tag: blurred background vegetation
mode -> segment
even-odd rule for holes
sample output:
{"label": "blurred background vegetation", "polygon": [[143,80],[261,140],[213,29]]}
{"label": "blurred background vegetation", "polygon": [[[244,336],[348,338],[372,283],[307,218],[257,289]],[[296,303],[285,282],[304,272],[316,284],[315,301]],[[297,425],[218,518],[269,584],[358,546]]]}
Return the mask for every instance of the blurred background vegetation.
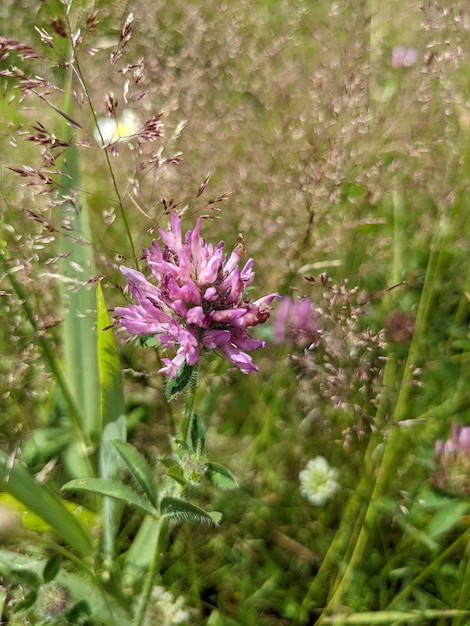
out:
{"label": "blurred background vegetation", "polygon": [[[322,313],[332,343],[318,358],[297,346],[275,346],[267,329],[268,347],[254,356],[260,372],[247,378],[218,359],[202,364],[198,407],[208,426],[208,449],[237,476],[239,491],[202,494],[225,516],[220,531],[186,526],[177,527],[163,566],[163,583],[197,609],[202,623],[256,625],[291,624],[298,614],[364,472],[367,445],[373,435],[378,456],[394,428],[404,432],[375,527],[370,532],[367,556],[356,570],[342,604],[358,611],[382,610],[453,541],[465,519],[458,517],[435,537],[428,528],[437,504],[419,509],[419,497],[431,474],[435,439],[447,437],[452,421],[468,422],[469,339],[468,334],[469,252],[470,12],[465,2],[368,2],[288,0],[75,2],[69,18],[85,39],[78,49],[80,72],[73,83],[73,141],[79,143],[81,185],[89,207],[92,251],[109,309],[126,302],[118,264],[136,265],[157,228],[166,227],[165,206],[186,207],[184,227],[192,229],[195,214],[211,215],[201,226],[204,238],[231,246],[242,232],[249,257],[255,258],[255,297],[274,291],[309,296]],[[4,450],[28,449],[24,442],[33,431],[60,423],[52,385],[38,350],[37,334],[46,332],[61,353],[60,313],[57,309],[59,240],[66,231],[51,184],[28,185],[37,174],[17,175],[28,166],[59,182],[59,168],[48,159],[50,148],[37,142],[38,123],[62,140],[63,117],[31,92],[23,100],[17,78],[2,76],[0,150],[2,155],[0,225],[6,245],[4,257],[29,296],[39,328],[35,332],[21,314],[21,298],[1,281],[0,444]],[[167,436],[178,411],[166,404],[156,353],[128,344],[118,332],[127,396],[130,439],[152,459],[168,449]],[[64,89],[66,46],[49,48],[41,35],[64,10],[60,1],[3,0],[0,10],[2,34],[38,50],[38,60],[11,55],[0,62],[0,71],[14,66]],[[120,142],[108,162],[97,138],[89,98],[98,118],[105,118],[111,93],[117,119],[128,108],[143,122],[164,111],[163,151],[128,140]],[[411,592],[400,608],[456,608],[466,557],[454,554]],[[319,453],[340,471],[341,492],[324,508],[313,507],[299,494],[298,472]],[[381,339],[369,356],[381,385],[357,388],[357,340],[367,332]],[[129,12],[133,12],[132,36],[115,66],[109,63]],[[35,472],[57,455],[34,449],[27,460]],[[123,546],[134,536],[139,520],[131,515],[120,532]],[[57,88],[36,89],[58,108],[64,96]],[[334,300],[320,277],[325,272],[344,297]],[[205,203],[228,192],[216,215]],[[96,27],[86,33],[87,17],[96,10]],[[120,204],[127,216],[134,249],[121,218]],[[395,412],[403,385],[407,388],[405,405]],[[398,46],[411,54],[408,61],[396,60]],[[208,172],[212,174],[204,194],[195,197]],[[68,471],[60,461],[54,471],[65,480]],[[384,358],[392,364],[382,384]],[[333,340],[341,345],[332,365]],[[338,385],[342,402],[330,391]],[[331,577],[341,563],[332,561]]]}

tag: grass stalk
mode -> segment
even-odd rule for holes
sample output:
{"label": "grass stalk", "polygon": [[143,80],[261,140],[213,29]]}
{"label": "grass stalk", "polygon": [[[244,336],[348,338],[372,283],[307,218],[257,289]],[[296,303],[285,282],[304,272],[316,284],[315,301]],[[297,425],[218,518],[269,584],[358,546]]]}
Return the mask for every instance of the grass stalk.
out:
{"label": "grass stalk", "polygon": [[157,539],[152,561],[150,566],[139,602],[139,607],[132,622],[132,626],[140,626],[143,624],[147,610],[154,582],[159,570],[160,562],[160,557],[162,549],[162,544],[165,534],[163,531],[165,524],[164,520],[160,519],[157,530]]}
{"label": "grass stalk", "polygon": [[393,412],[393,419],[389,439],[384,444],[384,452],[367,509],[364,516],[364,521],[352,555],[330,597],[325,611],[340,605],[348,587],[352,583],[354,573],[363,559],[367,548],[369,530],[374,527],[378,500],[386,491],[387,487],[396,474],[397,460],[402,446],[404,442],[403,429],[396,425],[407,417],[410,393],[412,388],[407,378],[412,367],[420,360],[425,333],[432,306],[437,290],[437,282],[442,270],[445,239],[442,241],[440,228],[436,228],[429,258],[417,315],[415,331],[404,367],[397,400]]}

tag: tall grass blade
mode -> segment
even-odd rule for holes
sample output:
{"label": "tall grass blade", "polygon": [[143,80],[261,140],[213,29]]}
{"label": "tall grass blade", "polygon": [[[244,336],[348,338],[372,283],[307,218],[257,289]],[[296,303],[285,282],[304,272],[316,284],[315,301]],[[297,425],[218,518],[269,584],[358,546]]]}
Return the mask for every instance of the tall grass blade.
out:
{"label": "tall grass blade", "polygon": [[49,525],[59,536],[84,556],[91,555],[93,548],[91,538],[89,534],[73,515],[69,512],[60,499],[56,496],[46,487],[35,481],[26,468],[0,450],[0,488],[10,494]]}
{"label": "tall grass blade", "polygon": [[[80,412],[80,425],[84,439],[92,451],[95,447],[101,435],[100,426],[98,380],[97,345],[95,323],[96,298],[94,291],[86,286],[86,282],[96,275],[87,205],[84,194],[80,192],[81,186],[77,147],[71,146],[65,152],[62,164],[61,189],[62,207],[62,220],[67,226],[70,236],[62,238],[61,251],[64,255],[60,265],[60,272],[63,277],[61,288],[61,295],[63,310],[63,343],[65,375]],[[74,476],[91,475],[89,463],[84,462],[83,449],[73,446],[68,455],[69,469]],[[72,112],[72,71],[70,68],[65,92],[66,94],[62,109],[70,116]],[[62,132],[66,140],[72,140],[72,130],[64,119]]]}
{"label": "tall grass blade", "polygon": [[[106,307],[100,282],[97,287],[97,338],[100,393],[100,418],[102,435],[99,456],[99,469],[100,477],[106,479],[117,479],[121,478],[123,465],[120,458],[111,442],[115,440],[126,442],[126,425],[124,395],[120,365],[113,333],[110,327],[110,320]],[[118,529],[122,505],[114,499],[103,497],[103,548],[106,558],[111,560],[114,553],[114,542]]]}

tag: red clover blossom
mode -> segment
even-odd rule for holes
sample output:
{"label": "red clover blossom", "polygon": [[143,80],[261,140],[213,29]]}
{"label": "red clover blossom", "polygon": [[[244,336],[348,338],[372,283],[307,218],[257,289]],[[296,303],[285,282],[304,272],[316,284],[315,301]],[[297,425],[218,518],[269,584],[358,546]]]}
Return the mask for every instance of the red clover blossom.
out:
{"label": "red clover blossom", "polygon": [[200,360],[201,350],[218,350],[245,374],[258,370],[247,353],[264,346],[266,342],[251,338],[245,329],[265,322],[269,316],[271,302],[280,295],[273,293],[250,303],[244,296],[244,292],[254,281],[253,259],[249,259],[241,271],[238,265],[245,251],[241,237],[229,257],[223,252],[224,241],[220,242],[216,247],[202,239],[199,233],[201,219],[197,219],[195,229],[187,232],[183,242],[180,220],[177,214],[172,214],[170,231],[159,230],[163,246],[162,250],[155,239],[150,250],[144,250],[145,258],[156,284],[152,283],[140,272],[124,266],[119,267],[129,285],[131,294],[139,303],[115,309],[120,318],[120,322],[130,334],[145,335],[155,335],[164,349],[176,349],[176,354],[173,359],[163,358],[165,367],[158,371],[175,378],[185,363],[190,367]]}

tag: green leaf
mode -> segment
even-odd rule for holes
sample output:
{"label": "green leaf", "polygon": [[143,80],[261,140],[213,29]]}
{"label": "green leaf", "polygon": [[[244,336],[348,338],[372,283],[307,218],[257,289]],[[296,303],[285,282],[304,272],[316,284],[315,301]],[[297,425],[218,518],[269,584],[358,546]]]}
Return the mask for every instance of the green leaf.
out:
{"label": "green leaf", "polygon": [[65,541],[83,555],[90,555],[93,550],[90,534],[67,509],[61,500],[46,487],[36,482],[26,468],[17,461],[12,462],[11,458],[4,452],[0,450],[0,488],[10,494],[44,521]]}
{"label": "green leaf", "polygon": [[86,600],[80,600],[72,606],[70,610],[66,614],[68,624],[79,624],[83,622],[88,618],[92,616],[92,611],[90,606]]}
{"label": "green leaf", "polygon": [[164,458],[160,458],[159,461],[160,462],[168,468],[174,467],[175,466],[179,466],[179,463],[175,459],[166,457],[162,457]]}
{"label": "green leaf", "polygon": [[463,515],[467,512],[469,506],[467,502],[456,500],[452,500],[448,502],[438,510],[430,522],[428,529],[429,535],[435,539],[452,529],[460,520]]}
{"label": "green leaf", "polygon": [[24,586],[34,589],[37,589],[41,586],[42,582],[41,576],[37,573],[31,570],[13,567],[13,573],[16,580]]}
{"label": "green leaf", "polygon": [[219,525],[221,521],[223,516],[221,512],[215,511],[211,511],[207,513],[212,519],[214,524],[217,525]]}
{"label": "green leaf", "polygon": [[199,416],[195,413],[193,413],[191,418],[190,429],[190,438],[192,447],[194,452],[203,453],[205,445],[205,428],[203,423]]}
{"label": "green leaf", "polygon": [[23,462],[30,468],[34,468],[38,466],[42,469],[47,462],[54,456],[60,453],[62,449],[68,445],[73,437],[74,433],[69,426],[38,428],[33,430],[30,435],[21,444],[21,450],[18,455],[18,459]]}
{"label": "green leaf", "polygon": [[179,484],[185,488],[188,484],[187,480],[184,477],[184,473],[182,468],[177,463],[169,468],[167,472],[167,476],[173,479]]}
{"label": "green leaf", "polygon": [[143,347],[158,347],[162,343],[158,340],[157,340],[155,335],[140,335],[139,337],[140,345]]}
{"label": "green leaf", "polygon": [[233,489],[238,488],[238,484],[235,478],[229,470],[223,466],[217,463],[209,462],[207,465],[206,473],[205,474],[210,481],[216,486],[222,489]]}
{"label": "green leaf", "polygon": [[101,431],[107,423],[114,422],[119,418],[125,414],[125,404],[123,388],[121,368],[115,340],[112,328],[110,328],[111,323],[104,299],[101,283],[97,283],[97,322],[98,334],[97,338],[100,393],[101,421]]}
{"label": "green leaf", "polygon": [[175,398],[187,385],[196,366],[189,366],[185,361],[175,379],[170,379],[167,384],[165,389],[166,397],[169,402]]}
{"label": "green leaf", "polygon": [[158,542],[160,541],[165,542],[170,527],[161,518],[157,519],[146,515],[139,527],[130,547],[123,556],[123,569],[126,580],[130,579],[141,581],[142,575],[149,570]]}
{"label": "green leaf", "polygon": [[190,456],[192,454],[192,450],[186,442],[181,439],[171,437],[170,440],[171,446],[174,453],[181,461],[186,457]]}
{"label": "green leaf", "polygon": [[46,562],[43,573],[43,579],[45,584],[51,581],[55,578],[59,571],[61,566],[61,555],[56,553]]}
{"label": "green leaf", "polygon": [[157,509],[158,507],[158,494],[157,485],[151,468],[144,456],[133,446],[128,443],[120,441],[112,441],[115,447],[128,467],[133,476],[147,496],[152,505]]}
{"label": "green leaf", "polygon": [[62,489],[66,491],[81,491],[88,492],[117,499],[142,512],[154,516],[157,512],[154,507],[149,505],[146,501],[137,494],[129,487],[111,479],[87,478],[81,479],[74,479],[65,484]]}
{"label": "green leaf", "polygon": [[13,609],[13,613],[15,614],[25,610],[29,608],[36,602],[37,596],[37,591],[35,590],[27,594],[20,602],[16,603]]}
{"label": "green leaf", "polygon": [[[126,435],[126,423],[125,416],[121,415],[116,421],[107,423],[104,428],[102,433],[99,457],[100,478],[120,481],[118,480],[122,478],[122,461],[112,443],[117,439],[125,439]],[[107,557],[112,558],[114,551],[114,542],[119,526],[122,504],[110,498],[104,496],[102,513],[103,515],[103,551]]]}
{"label": "green leaf", "polygon": [[[77,146],[72,145],[65,149],[61,163],[60,195],[62,201],[60,206],[63,221],[68,224],[73,231],[73,237],[60,237],[60,247],[61,257],[58,266],[61,277],[61,292],[64,368],[64,374],[69,387],[79,409],[79,420],[78,429],[87,449],[98,439],[101,433],[99,410],[99,385],[95,310],[96,306],[95,290],[86,283],[96,276],[92,238],[85,193],[81,191],[82,187]],[[64,101],[61,107],[65,114],[73,117],[73,69],[69,67],[66,76],[64,88]],[[59,136],[72,140],[74,131],[65,118],[60,117],[61,125]],[[77,475],[75,466],[69,466],[70,475]],[[87,475],[93,475],[94,471],[90,462]],[[83,472],[83,467],[77,471]]]}
{"label": "green leaf", "polygon": [[[118,479],[122,477],[122,461],[111,442],[117,439],[126,441],[126,430],[125,407],[121,368],[114,336],[110,327],[111,323],[104,299],[101,283],[97,283],[97,326],[98,330],[97,339],[98,362],[100,389],[100,404],[101,442],[99,457],[99,468],[100,478],[109,479]],[[122,505],[114,499],[104,497],[103,502],[103,549],[106,556],[112,557],[114,550],[114,541],[118,531]]]}
{"label": "green leaf", "polygon": [[165,518],[177,521],[194,521],[216,525],[218,524],[221,518],[219,512],[207,512],[201,508],[187,501],[172,497],[165,497],[161,500],[160,509],[162,514]]}

